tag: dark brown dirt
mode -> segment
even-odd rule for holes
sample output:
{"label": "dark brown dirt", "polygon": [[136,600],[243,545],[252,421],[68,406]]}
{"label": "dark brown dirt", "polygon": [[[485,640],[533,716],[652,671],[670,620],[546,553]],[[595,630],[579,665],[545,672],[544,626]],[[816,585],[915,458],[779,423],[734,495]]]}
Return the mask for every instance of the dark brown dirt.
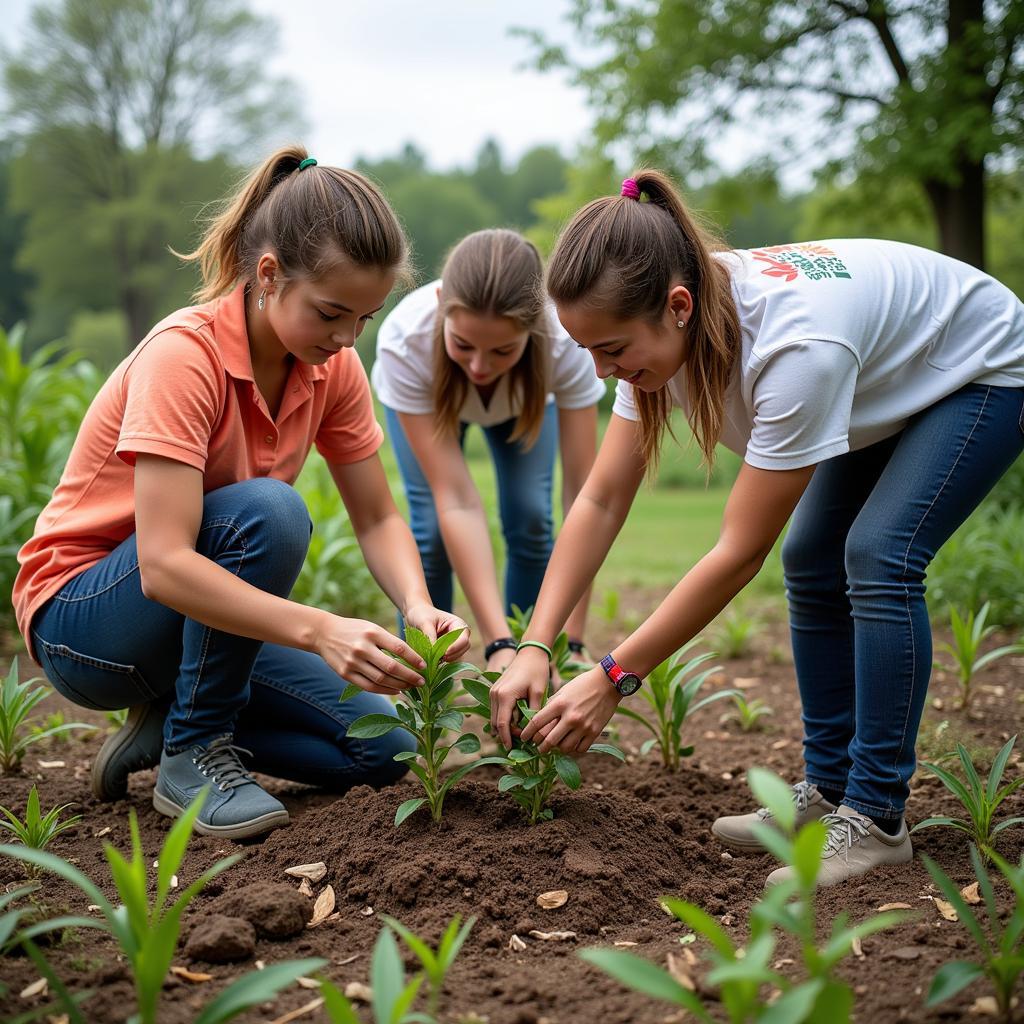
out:
{"label": "dark brown dirt", "polygon": [[[668,893],[698,903],[738,939],[773,861],[766,855],[731,858],[710,838],[713,817],[751,808],[744,772],[752,764],[765,765],[792,779],[800,775],[800,712],[784,628],[773,624],[758,638],[750,657],[726,663],[714,685],[739,685],[775,708],[765,732],[744,735],[718,722],[726,704],[711,704],[687,726],[696,751],[676,775],[665,772],[653,755],[639,760],[640,729],[624,720],[618,739],[630,763],[594,756],[583,760],[583,789],[557,797],[555,820],[529,828],[494,784],[497,772],[482,770],[450,794],[439,829],[419,812],[396,830],[392,824],[395,807],[417,791],[409,782],[377,792],[363,786],[340,797],[270,781],[293,815],[291,826],[247,846],[196,836],[180,873],[182,887],[226,853],[241,852],[243,860],[213,881],[186,914],[178,964],[214,975],[213,982],[167,981],[160,1024],[186,1024],[228,982],[261,962],[320,955],[330,960],[324,973],[337,983],[368,982],[370,954],[384,914],[392,915],[434,943],[453,914],[477,917],[473,931],[450,975],[440,1016],[450,1022],[476,1015],[493,1024],[553,1024],[597,1020],[605,1024],[659,1024],[672,1016],[671,1007],[625,990],[575,956],[585,946],[632,943],[631,951],[664,965],[668,952],[679,953],[685,928],[660,910],[657,897]],[[877,871],[859,883],[821,893],[818,905],[823,928],[840,911],[859,921],[887,902],[906,902],[916,909],[916,919],[863,942],[863,958],[849,957],[840,970],[856,992],[855,1020],[933,1022],[966,1019],[973,1001],[990,991],[980,982],[938,1009],[925,1009],[924,994],[942,962],[971,954],[961,925],[943,920],[929,897],[936,892],[919,858],[909,864]],[[65,743],[49,742],[30,751],[23,774],[0,777],[0,802],[22,813],[28,789],[37,782],[44,808],[70,801],[85,819],[53,846],[114,896],[102,850],[105,840],[127,849],[129,808],[136,809],[148,863],[155,859],[169,824],[149,804],[153,773],[133,777],[127,801],[101,806],[89,796],[87,772],[101,733]],[[970,714],[953,710],[954,681],[937,672],[920,744],[924,758],[934,757],[961,738],[985,760],[1021,725],[1024,659],[1005,659],[980,677],[976,708]],[[48,947],[47,954],[69,987],[97,992],[86,1004],[87,1020],[120,1024],[132,1013],[131,979],[110,941],[83,929]],[[222,964],[187,956],[184,943],[215,914],[246,918],[258,931],[252,956],[239,964]],[[935,828],[915,835],[915,848],[936,860],[961,886],[972,880],[966,846],[959,834]],[[315,861],[325,861],[328,875],[312,887],[315,895],[331,884],[338,900],[334,914],[316,928],[303,927],[313,906],[283,869]],[[28,961],[13,955],[1,963],[9,994],[0,999],[0,1020],[12,1017],[38,1002],[17,994],[38,976]],[[911,822],[936,813],[958,813],[954,801],[938,782],[920,773],[907,811]],[[45,877],[38,897],[48,912],[86,912],[84,896],[59,880]],[[237,1020],[271,1021],[310,1002],[315,994],[296,986]],[[1004,833],[1003,853],[1014,860],[1024,851],[1023,828]],[[538,893],[567,889],[569,900],[555,911],[536,906]],[[23,876],[16,863],[0,858],[0,883],[10,888]],[[638,592],[625,598],[628,609],[645,612],[653,597]],[[1024,814],[1024,793],[1006,803],[1004,816]],[[576,932],[574,939],[544,942],[533,932]],[[595,623],[595,639],[608,642],[612,629]],[[75,709],[74,715],[107,726],[102,716]],[[518,953],[507,944],[514,933],[527,943]],[[297,1019],[325,1022],[321,1009]],[[779,960],[793,957],[792,949],[781,943]],[[703,956],[700,942],[685,947]],[[1022,771],[1018,756],[1008,773]],[[53,698],[47,709],[67,706]]]}

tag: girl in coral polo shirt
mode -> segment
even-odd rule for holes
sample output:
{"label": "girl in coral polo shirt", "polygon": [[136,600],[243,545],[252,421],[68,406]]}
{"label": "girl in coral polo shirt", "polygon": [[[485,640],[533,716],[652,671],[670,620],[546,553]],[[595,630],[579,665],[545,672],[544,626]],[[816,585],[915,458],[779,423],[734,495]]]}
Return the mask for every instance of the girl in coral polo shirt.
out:
{"label": "girl in coral polo shirt", "polygon": [[[419,684],[420,677],[395,657],[422,664],[410,646],[372,622],[341,617],[287,599],[303,563],[312,527],[304,503],[292,486],[313,443],[328,462],[370,570],[408,622],[432,637],[466,624],[431,604],[413,537],[394,504],[378,455],[382,435],[354,342],[406,269],[408,245],[391,208],[373,185],[355,172],[318,166],[300,147],[280,150],[257,169],[189,256],[203,267],[203,304],[177,311],[157,325],[107,380],[85,417],[60,483],[23,550],[13,596],[21,632],[52,683],[67,699],[92,708],[131,708],[125,727],[106,742],[93,767],[92,788],[101,800],[123,797],[129,772],[160,764],[153,802],[160,812],[177,817],[208,784],[212,787],[196,822],[197,831],[238,839],[288,823],[287,809],[253,780],[247,769],[334,788],[392,782],[403,770],[392,756],[413,743],[400,729],[373,741],[347,738],[348,724],[365,713],[393,711],[386,696]],[[348,681],[366,691],[343,703],[338,700]],[[456,658],[469,644],[464,634],[448,654]]]}

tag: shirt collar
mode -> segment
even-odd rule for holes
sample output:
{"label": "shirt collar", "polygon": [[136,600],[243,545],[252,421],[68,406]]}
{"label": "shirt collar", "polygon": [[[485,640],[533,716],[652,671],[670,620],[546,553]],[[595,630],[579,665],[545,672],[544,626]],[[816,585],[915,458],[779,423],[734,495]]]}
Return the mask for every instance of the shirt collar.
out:
{"label": "shirt collar", "polygon": [[[245,306],[246,286],[243,281],[219,301],[214,317],[214,335],[226,370],[230,376],[240,380],[254,381],[246,322]],[[326,379],[329,375],[329,367],[327,363],[319,365],[309,364],[296,360],[291,372],[310,384],[316,380]]]}

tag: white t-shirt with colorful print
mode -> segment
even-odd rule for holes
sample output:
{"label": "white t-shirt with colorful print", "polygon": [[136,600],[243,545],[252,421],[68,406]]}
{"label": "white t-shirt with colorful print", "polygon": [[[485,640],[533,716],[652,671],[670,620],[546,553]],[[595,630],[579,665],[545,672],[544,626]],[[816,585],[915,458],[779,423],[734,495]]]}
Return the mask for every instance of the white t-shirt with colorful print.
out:
{"label": "white t-shirt with colorful print", "polygon": [[[436,319],[438,310],[437,290],[442,282],[438,280],[414,290],[401,301],[382,323],[378,335],[375,361],[371,373],[372,386],[380,401],[394,411],[411,414],[433,413],[433,367]],[[549,353],[549,391],[547,402],[556,402],[558,409],[577,409],[595,405],[605,394],[605,383],[597,377],[594,363],[588,352],[578,347],[559,322],[553,308],[549,307],[545,313],[551,345]],[[488,403],[484,404],[476,387],[470,385],[460,412],[461,422],[493,426],[517,417],[521,411],[521,399],[510,393],[509,374],[501,376]]]}
{"label": "white t-shirt with colorful print", "polygon": [[[742,355],[727,393],[721,442],[757,468],[795,469],[874,444],[902,430],[909,418],[971,382],[1024,388],[1024,304],[1007,288],[978,269],[933,251],[902,243],[874,240],[828,240],[729,252],[719,255],[730,269],[742,334]],[[620,380],[613,411],[627,419],[638,419],[631,386]],[[689,413],[684,368],[668,384],[674,403]]]}

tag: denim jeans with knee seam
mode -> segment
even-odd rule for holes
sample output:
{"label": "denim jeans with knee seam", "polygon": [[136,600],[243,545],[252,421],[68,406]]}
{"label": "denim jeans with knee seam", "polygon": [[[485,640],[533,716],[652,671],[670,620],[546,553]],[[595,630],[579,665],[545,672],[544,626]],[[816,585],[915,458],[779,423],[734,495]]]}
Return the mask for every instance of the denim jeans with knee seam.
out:
{"label": "denim jeans with knee seam", "polygon": [[[69,581],[33,618],[32,637],[36,654],[54,688],[79,706],[111,710],[154,700],[166,705],[164,748],[172,754],[230,733],[253,756],[250,767],[276,776],[342,790],[357,784],[385,784],[399,778],[406,769],[392,760],[395,753],[414,748],[414,739],[401,729],[373,741],[347,738],[350,722],[367,713],[393,713],[393,705],[383,696],[365,693],[339,704],[346,683],[317,655],[216,630],[145,597],[141,586],[135,537],[131,535],[101,561]],[[258,477],[206,493],[196,550],[239,578],[268,593],[287,598],[303,564],[312,528],[303,500],[293,488],[279,480]]]}
{"label": "denim jeans with knee seam", "polygon": [[[512,419],[483,429],[495,466],[501,524],[506,547],[505,587],[506,613],[513,603],[525,610],[535,603],[553,546],[552,489],[558,433],[557,409],[552,401],[546,407],[541,433],[535,444],[528,449],[521,441],[509,441],[516,422]],[[434,606],[451,611],[453,598],[452,570],[441,534],[432,493],[394,409],[385,408],[387,428],[402,478],[409,507],[411,529],[418,547],[429,592]],[[462,447],[468,423],[460,425],[459,442]]]}
{"label": "denim jeans with knee seam", "polygon": [[896,818],[902,815],[915,765],[915,744],[932,666],[932,641],[925,599],[925,573],[936,552],[969,515],[1024,449],[1024,389],[971,384],[913,417],[899,434],[868,447],[820,463],[794,514],[782,551],[796,671],[803,706],[804,748],[807,780],[845,793],[845,805],[873,817]]}

